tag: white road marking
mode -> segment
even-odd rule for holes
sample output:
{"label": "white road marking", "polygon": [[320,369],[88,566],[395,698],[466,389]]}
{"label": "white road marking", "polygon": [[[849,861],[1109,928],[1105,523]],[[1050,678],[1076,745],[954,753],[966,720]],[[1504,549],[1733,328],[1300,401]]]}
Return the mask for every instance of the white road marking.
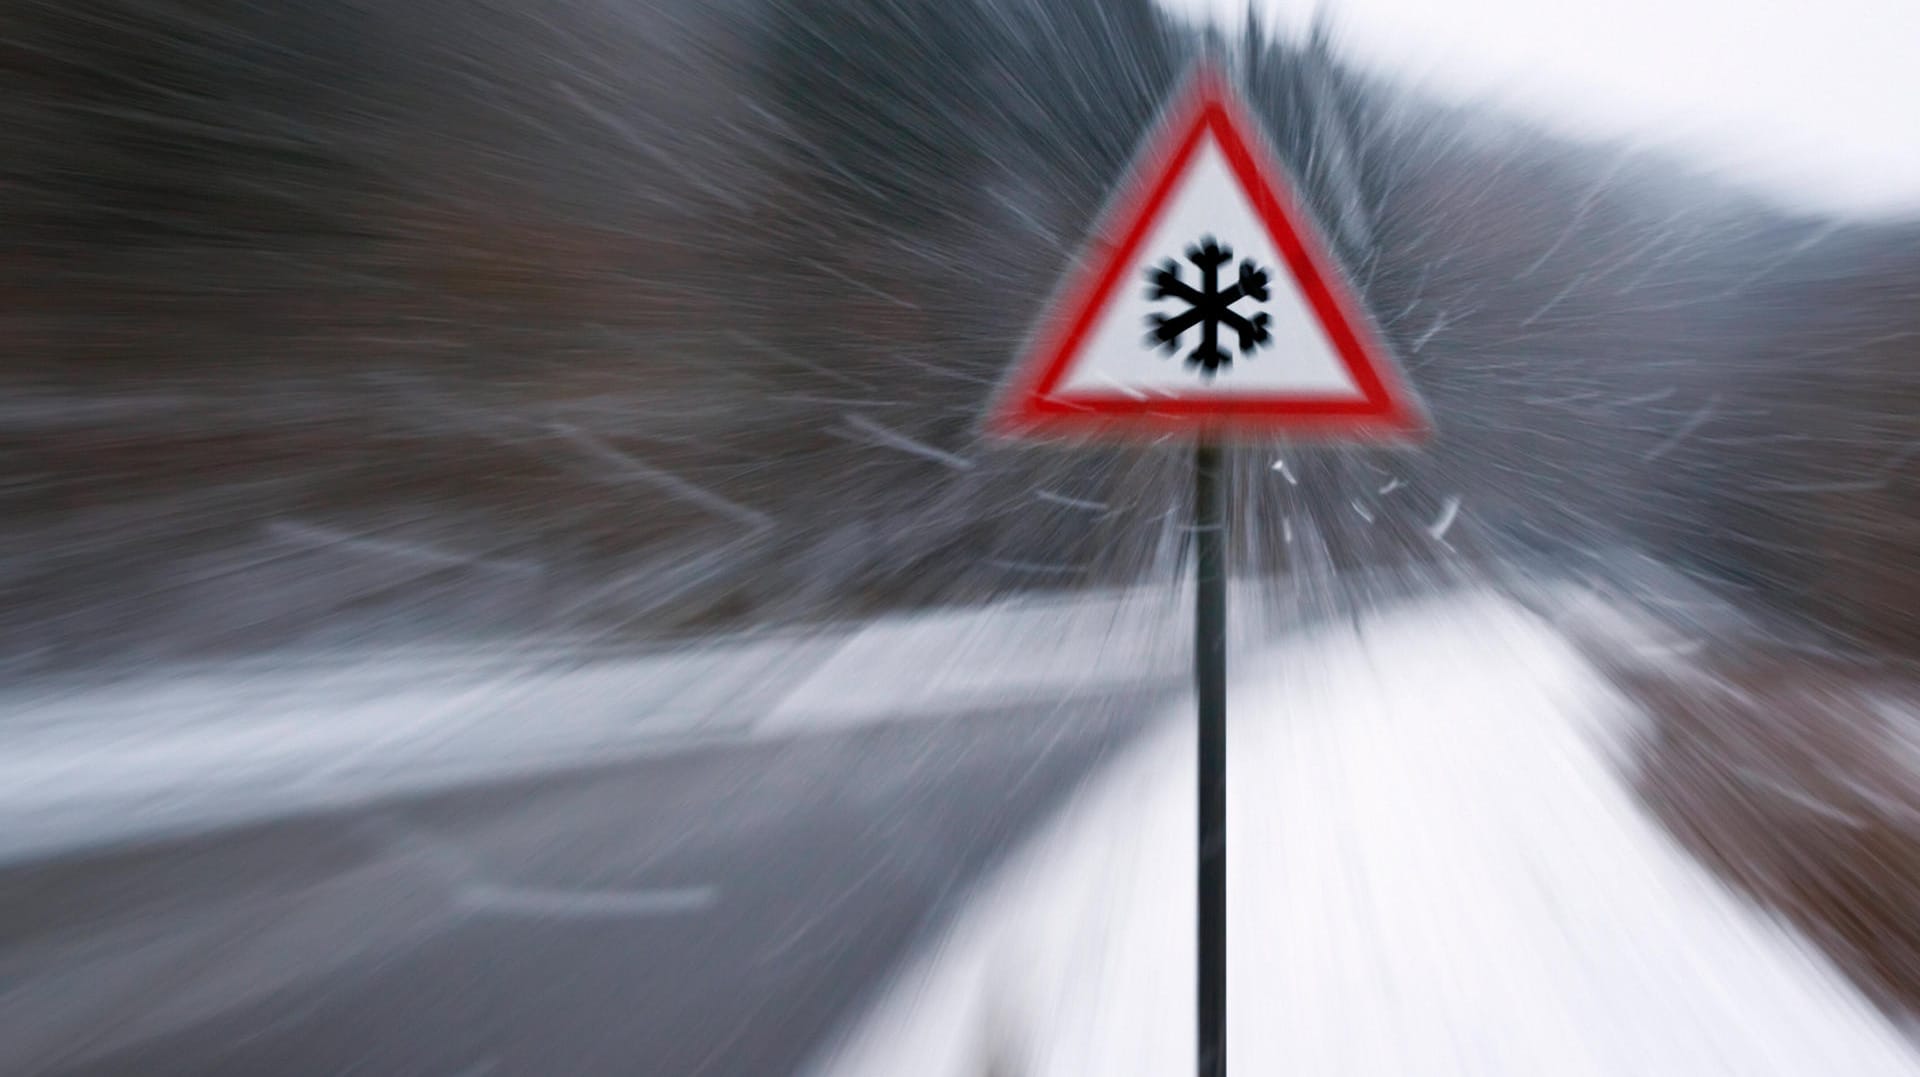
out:
{"label": "white road marking", "polygon": [[637,917],[684,914],[704,911],[714,905],[718,896],[717,888],[710,886],[629,891],[570,891],[505,887],[487,884],[464,887],[456,896],[456,904],[465,911],[498,915],[514,915],[556,919],[585,919]]}

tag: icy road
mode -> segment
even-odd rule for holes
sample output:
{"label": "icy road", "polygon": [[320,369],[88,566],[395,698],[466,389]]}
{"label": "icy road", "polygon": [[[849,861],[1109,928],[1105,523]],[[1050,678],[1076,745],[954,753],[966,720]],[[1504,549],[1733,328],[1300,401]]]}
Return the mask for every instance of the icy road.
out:
{"label": "icy road", "polygon": [[[662,655],[419,655],[248,672],[238,667],[10,698],[0,811],[0,1072],[100,1074],[617,1074],[866,1077],[1127,1077],[1187,1072],[1192,1040],[1193,762],[1183,595],[1163,589],[887,617],[831,635],[750,639]],[[1628,785],[1639,716],[1548,622],[1484,591],[1383,601],[1377,613],[1261,623],[1252,585],[1239,594],[1230,738],[1231,1050],[1236,1072],[1374,1075],[1877,1075],[1920,1071],[1908,1041],[1796,936],[1725,891],[1646,815]]]}
{"label": "icy road", "polygon": [[19,686],[0,696],[0,1074],[234,1075],[792,1074],[993,862],[1101,761],[1184,689],[1186,662],[1177,593],[1156,591],[1069,600],[1032,599],[872,621],[812,635],[755,635],[641,655],[550,643],[498,652],[420,649],[178,669],[101,684],[96,677]]}

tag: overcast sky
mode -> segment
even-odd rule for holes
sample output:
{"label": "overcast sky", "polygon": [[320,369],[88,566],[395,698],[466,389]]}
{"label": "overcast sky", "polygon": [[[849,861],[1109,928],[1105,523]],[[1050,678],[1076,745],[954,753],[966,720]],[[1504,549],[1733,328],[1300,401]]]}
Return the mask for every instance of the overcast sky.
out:
{"label": "overcast sky", "polygon": [[1362,66],[1415,82],[1453,102],[1493,102],[1567,134],[1618,137],[1680,153],[1787,203],[1857,215],[1920,216],[1920,0],[1160,0],[1187,17],[1223,16],[1237,26],[1251,3],[1261,8],[1281,33],[1299,33],[1318,6],[1326,9],[1344,53]]}

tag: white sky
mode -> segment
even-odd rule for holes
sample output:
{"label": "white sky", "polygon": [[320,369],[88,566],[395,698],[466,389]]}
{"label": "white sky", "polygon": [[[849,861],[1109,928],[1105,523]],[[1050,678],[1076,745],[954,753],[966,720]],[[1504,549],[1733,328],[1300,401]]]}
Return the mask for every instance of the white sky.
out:
{"label": "white sky", "polygon": [[1160,0],[1167,8],[1190,17],[1216,16],[1236,26],[1254,4],[1283,35],[1303,31],[1316,8],[1325,7],[1342,52],[1359,65],[1424,87],[1450,102],[1489,102],[1570,135],[1620,138],[1671,151],[1740,180],[1787,204],[1859,215],[1920,215],[1920,0]]}

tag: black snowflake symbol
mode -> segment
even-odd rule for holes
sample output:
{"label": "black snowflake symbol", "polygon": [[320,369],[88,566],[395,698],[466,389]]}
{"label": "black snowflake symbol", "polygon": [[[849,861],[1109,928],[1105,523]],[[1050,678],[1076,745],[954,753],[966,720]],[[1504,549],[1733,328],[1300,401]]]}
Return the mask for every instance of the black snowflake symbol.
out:
{"label": "black snowflake symbol", "polygon": [[1232,305],[1242,299],[1268,300],[1268,273],[1248,258],[1240,261],[1237,283],[1223,290],[1219,288],[1219,268],[1232,260],[1232,249],[1221,245],[1208,235],[1186,251],[1187,259],[1200,269],[1202,285],[1198,290],[1182,281],[1180,265],[1170,258],[1147,273],[1150,300],[1173,298],[1189,304],[1185,311],[1171,316],[1156,313],[1148,316],[1148,341],[1172,355],[1186,329],[1199,325],[1203,340],[1186,358],[1187,366],[1198,367],[1206,379],[1232,363],[1232,354],[1218,345],[1222,325],[1238,333],[1240,353],[1249,354],[1270,342],[1268,314],[1260,311],[1249,318],[1233,311]]}

